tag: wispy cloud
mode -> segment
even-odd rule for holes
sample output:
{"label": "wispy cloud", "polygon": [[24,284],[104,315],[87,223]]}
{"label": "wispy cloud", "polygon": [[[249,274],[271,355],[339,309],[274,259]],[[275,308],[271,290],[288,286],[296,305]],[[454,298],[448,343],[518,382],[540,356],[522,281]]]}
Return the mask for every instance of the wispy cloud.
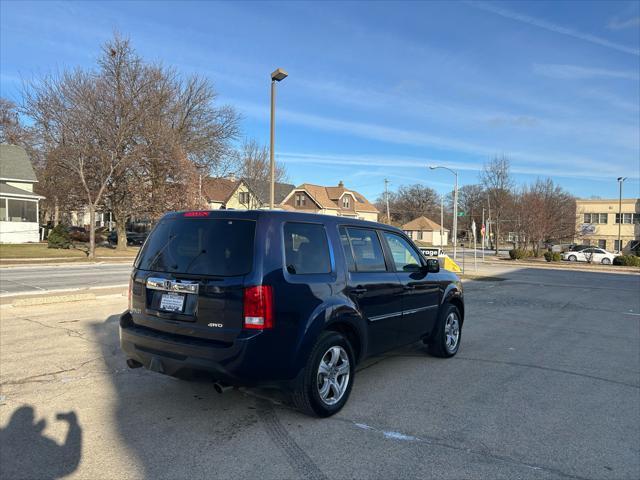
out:
{"label": "wispy cloud", "polygon": [[636,80],[640,79],[640,75],[637,71],[625,70],[615,70],[578,66],[580,65],[560,64],[533,64],[533,71],[537,74],[559,79],[580,79],[603,78],[616,78],[621,79]]}
{"label": "wispy cloud", "polygon": [[[389,176],[393,173],[398,173],[398,169],[425,169],[428,165],[437,164],[443,164],[455,170],[473,172],[480,172],[483,167],[483,161],[451,161],[424,157],[385,155],[357,155],[336,153],[332,154],[300,152],[283,152],[277,155],[280,160],[286,163],[325,166],[329,165],[354,166],[366,166],[370,169],[381,168],[391,168],[395,170],[387,170],[384,175]],[[621,171],[618,166],[607,164],[590,159],[558,155],[553,158],[547,158],[547,165],[540,162],[533,163],[526,161],[520,154],[516,154],[512,157],[512,172],[518,174],[540,176],[551,176],[576,179],[601,179],[609,177],[614,178]],[[419,178],[400,175],[396,178],[419,181]],[[638,178],[636,175],[629,178]]]}
{"label": "wispy cloud", "polygon": [[640,51],[639,49],[619,44],[591,34],[581,32],[577,30],[534,17],[503,8],[497,5],[481,2],[465,2],[470,6],[513,20],[517,21],[549,31],[592,43],[598,45],[621,52],[631,54],[636,56],[640,56]]}
{"label": "wispy cloud", "polygon": [[640,16],[635,16],[630,18],[622,19],[618,17],[614,17],[608,22],[607,27],[612,30],[619,30],[636,27],[640,27]]}

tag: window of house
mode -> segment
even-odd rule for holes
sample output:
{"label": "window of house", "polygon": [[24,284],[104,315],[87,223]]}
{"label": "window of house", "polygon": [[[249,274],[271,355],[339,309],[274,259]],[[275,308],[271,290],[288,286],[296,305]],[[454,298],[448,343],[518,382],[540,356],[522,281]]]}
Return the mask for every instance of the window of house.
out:
{"label": "window of house", "polygon": [[423,240],[423,233],[422,231],[418,231],[417,234],[417,239],[419,240]]}
{"label": "window of house", "polygon": [[584,216],[584,223],[593,224],[607,224],[607,214],[605,213],[585,213]]}
{"label": "window of house", "polygon": [[[640,213],[622,213],[622,223],[625,224],[640,224]],[[620,214],[616,214],[615,219],[615,223],[618,224],[620,223]]]}
{"label": "window of house", "polygon": [[321,225],[316,224],[298,223],[289,222],[285,224],[284,229],[285,253],[285,259],[287,271],[292,274],[312,274],[327,273],[331,272],[331,264],[328,243],[325,228]]}
{"label": "window of house", "polygon": [[295,205],[298,207],[307,205],[306,204],[306,198],[304,194],[296,194],[295,199]]}
{"label": "window of house", "polygon": [[35,201],[20,200],[14,199],[7,199],[7,209],[8,221],[17,222],[37,222],[37,202]]}
{"label": "window of house", "polygon": [[606,250],[606,241],[605,239],[602,239],[598,240],[598,247]]}
{"label": "window of house", "polygon": [[416,251],[411,247],[405,239],[395,234],[387,232],[384,232],[383,234],[390,249],[396,270],[400,272],[409,271],[409,272],[418,270],[422,264],[420,257]]}
{"label": "window of house", "polygon": [[349,197],[345,195],[342,200],[342,204],[343,208],[350,208],[350,199]]}
{"label": "window of house", "polygon": [[360,272],[382,272],[386,271],[386,266],[383,251],[375,230],[355,228],[347,228],[346,230],[354,261],[355,271]]}
{"label": "window of house", "polygon": [[240,192],[239,195],[239,199],[240,203],[244,205],[248,205],[250,200],[249,192]]}
{"label": "window of house", "polygon": [[7,221],[7,208],[6,204],[7,200],[5,198],[1,198],[0,201],[0,221]]}

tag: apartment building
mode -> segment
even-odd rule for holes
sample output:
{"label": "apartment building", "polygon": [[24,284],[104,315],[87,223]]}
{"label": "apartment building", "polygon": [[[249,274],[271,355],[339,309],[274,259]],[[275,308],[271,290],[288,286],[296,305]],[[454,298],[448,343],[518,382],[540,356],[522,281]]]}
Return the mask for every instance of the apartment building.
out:
{"label": "apartment building", "polygon": [[[622,199],[621,206],[618,199],[576,199],[576,235],[574,241],[578,244],[590,244],[611,251],[617,251],[621,250],[627,252],[633,249],[640,241],[640,199],[636,198]],[[620,232],[621,245],[618,242],[618,236]]]}

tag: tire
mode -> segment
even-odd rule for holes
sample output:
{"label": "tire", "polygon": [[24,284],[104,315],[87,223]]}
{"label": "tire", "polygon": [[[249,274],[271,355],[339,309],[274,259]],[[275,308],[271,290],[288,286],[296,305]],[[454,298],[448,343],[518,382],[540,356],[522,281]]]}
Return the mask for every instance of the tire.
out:
{"label": "tire", "polygon": [[442,306],[434,334],[431,338],[428,345],[428,350],[431,355],[442,358],[448,358],[453,356],[458,352],[462,336],[462,326],[460,313],[456,306],[447,303]]}
{"label": "tire", "polygon": [[[297,380],[292,393],[292,400],[296,408],[307,415],[321,417],[328,417],[338,412],[346,403],[350,394],[354,379],[355,365],[353,350],[347,339],[339,332],[326,331],[321,334],[313,348],[305,366]],[[328,374],[324,374],[319,370],[323,362],[323,369],[331,368]]]}
{"label": "tire", "polygon": [[603,258],[601,261],[601,263],[605,265],[609,265],[611,264],[611,260],[608,258]]}
{"label": "tire", "polygon": [[568,258],[569,261],[571,262],[575,262],[577,261],[577,257],[574,255],[570,255]]}

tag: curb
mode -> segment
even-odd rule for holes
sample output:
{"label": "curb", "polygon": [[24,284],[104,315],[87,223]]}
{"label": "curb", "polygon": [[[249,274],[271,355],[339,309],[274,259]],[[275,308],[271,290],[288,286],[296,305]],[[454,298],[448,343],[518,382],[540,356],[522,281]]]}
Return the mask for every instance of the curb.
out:
{"label": "curb", "polygon": [[126,297],[128,294],[128,285],[113,285],[109,286],[94,287],[82,289],[56,290],[10,296],[6,296],[0,297],[0,308],[12,307],[25,307],[41,305],[55,304],[96,300],[102,297],[109,297],[113,296]]}
{"label": "curb", "polygon": [[487,264],[509,267],[524,267],[559,270],[567,271],[604,273],[619,274],[640,274],[640,268],[634,267],[594,265],[569,265],[568,262],[563,263],[557,262],[533,263],[535,262],[524,262],[517,260],[508,260],[488,260]]}

